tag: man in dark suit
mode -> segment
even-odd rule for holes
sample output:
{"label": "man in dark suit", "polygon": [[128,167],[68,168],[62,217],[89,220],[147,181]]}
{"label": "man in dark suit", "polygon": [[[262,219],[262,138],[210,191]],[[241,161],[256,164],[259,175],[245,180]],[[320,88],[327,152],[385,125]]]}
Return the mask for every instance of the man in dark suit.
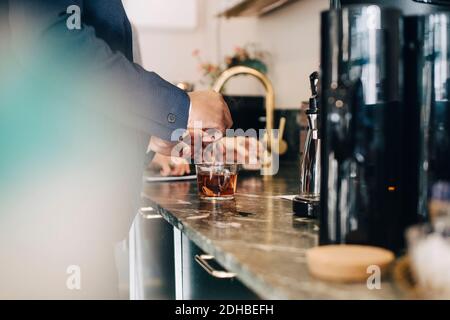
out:
{"label": "man in dark suit", "polygon": [[[139,207],[142,176],[149,139],[153,152],[169,154],[176,141],[171,141],[173,130],[188,127],[196,121],[202,121],[204,127],[223,131],[233,124],[226,104],[218,93],[210,92],[196,92],[188,94],[133,62],[131,27],[120,0],[9,0],[8,14],[12,54],[0,53],[2,61],[15,61],[1,68],[0,89],[0,211],[0,298],[118,298],[116,263],[113,253],[114,244],[126,237],[132,220]],[[79,8],[81,16],[81,28],[70,28],[70,20],[76,12],[68,8]],[[6,38],[2,34],[1,45]]]}
{"label": "man in dark suit", "polygon": [[[27,26],[32,29],[31,41],[35,42],[58,35],[65,40],[58,42],[59,46],[76,47],[77,55],[88,54],[92,64],[97,64],[98,69],[104,68],[109,70],[111,76],[126,78],[128,87],[133,88],[135,93],[140,96],[134,103],[143,101],[144,105],[130,106],[148,121],[149,133],[166,141],[170,140],[170,136],[174,129],[187,127],[189,121],[201,121],[209,128],[218,129],[222,131],[231,126],[231,117],[227,106],[220,95],[209,92],[199,92],[188,94],[164,80],[154,73],[146,70],[133,62],[132,30],[121,0],[107,0],[96,1],[74,0],[45,0],[41,1],[25,0],[11,1],[10,7],[11,24],[24,33],[23,38],[30,36],[28,30],[24,30]],[[68,30],[67,22],[71,14],[67,12],[67,8],[74,5],[81,9],[81,29]],[[159,44],[155,44],[156,51]],[[173,61],[176,68],[177,61]]]}

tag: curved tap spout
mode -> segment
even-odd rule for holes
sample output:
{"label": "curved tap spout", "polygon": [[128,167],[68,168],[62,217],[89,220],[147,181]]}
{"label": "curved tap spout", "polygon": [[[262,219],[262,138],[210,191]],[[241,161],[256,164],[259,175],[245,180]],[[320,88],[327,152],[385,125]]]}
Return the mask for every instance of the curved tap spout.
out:
{"label": "curved tap spout", "polygon": [[232,78],[239,75],[250,75],[256,77],[263,85],[265,89],[266,93],[265,105],[266,113],[266,130],[270,133],[274,127],[274,114],[275,98],[273,85],[267,76],[255,69],[249,67],[243,66],[235,66],[224,71],[216,81],[212,89],[217,92],[221,92],[226,83]]}
{"label": "curved tap spout", "polygon": [[[235,66],[224,71],[216,81],[212,89],[217,92],[221,92],[226,83],[232,78],[239,75],[250,75],[258,79],[263,84],[266,94],[265,100],[266,120],[266,126],[269,149],[272,149],[272,145],[274,137],[271,136],[274,128],[274,121],[275,99],[274,89],[272,84],[268,77],[256,69],[244,66]],[[284,130],[285,119],[281,119],[280,124],[283,124],[278,136],[278,145],[277,154],[285,154],[287,150],[287,143],[283,140],[282,133]]]}

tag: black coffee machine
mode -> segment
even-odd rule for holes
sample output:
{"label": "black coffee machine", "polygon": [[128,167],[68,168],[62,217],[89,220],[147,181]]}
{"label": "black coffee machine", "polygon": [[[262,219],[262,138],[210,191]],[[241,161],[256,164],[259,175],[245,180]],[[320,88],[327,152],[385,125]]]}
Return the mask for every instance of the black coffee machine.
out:
{"label": "black coffee machine", "polygon": [[408,142],[411,150],[418,154],[419,183],[418,196],[418,212],[420,216],[426,217],[428,209],[428,200],[433,186],[441,182],[450,183],[450,35],[450,13],[442,12],[424,16],[413,16],[404,18],[405,34],[405,63],[409,67],[405,69],[406,87],[405,103],[413,110],[411,121],[420,129],[413,132],[415,136]]}
{"label": "black coffee machine", "polygon": [[449,66],[447,55],[448,50],[443,39],[448,39],[448,21],[445,14],[423,17],[404,18],[401,10],[373,5],[357,5],[324,12],[322,16],[321,82],[322,86],[321,100],[322,110],[322,166],[320,217],[320,244],[362,244],[386,247],[398,253],[404,248],[404,231],[409,225],[426,220],[426,203],[430,177],[435,174],[444,175],[443,162],[449,163],[448,152],[448,119],[448,77]]}
{"label": "black coffee machine", "polygon": [[321,219],[320,240],[322,244],[335,243],[367,244],[397,249],[400,236],[398,231],[403,220],[404,178],[402,143],[404,105],[402,101],[403,83],[402,62],[401,12],[394,9],[385,9],[373,6],[353,6],[323,13],[322,18],[322,54],[321,58],[322,74],[322,160]]}

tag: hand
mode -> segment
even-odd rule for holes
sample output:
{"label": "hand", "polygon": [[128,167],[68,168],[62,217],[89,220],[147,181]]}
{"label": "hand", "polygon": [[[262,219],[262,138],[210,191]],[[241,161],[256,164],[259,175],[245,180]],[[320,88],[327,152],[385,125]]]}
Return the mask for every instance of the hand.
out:
{"label": "hand", "polygon": [[188,121],[188,128],[193,128],[196,121],[197,122],[202,122],[202,126],[204,130],[209,129],[216,129],[223,133],[233,125],[232,118],[227,104],[223,99],[222,95],[213,91],[202,91],[198,92],[191,92],[189,95],[191,102],[191,108]]}
{"label": "hand", "polygon": [[[225,130],[231,127],[233,123],[229,109],[223,98],[220,94],[213,91],[204,91],[200,92],[193,92],[189,93],[191,104],[191,108],[188,121],[188,128],[195,128],[195,122],[201,122],[203,130],[212,129],[218,130],[223,134]],[[148,152],[151,150],[162,155],[171,156],[173,148],[180,142],[166,141],[152,135],[148,148]],[[204,136],[204,133],[199,133],[203,136],[200,138],[203,142],[207,142],[210,137]],[[192,135],[194,133],[190,130]]]}
{"label": "hand", "polygon": [[182,176],[190,173],[190,168],[188,163],[185,159],[179,158],[174,158],[166,156],[160,154],[156,154],[151,163],[150,166],[151,169],[158,170],[161,176]]}
{"label": "hand", "polygon": [[147,152],[152,151],[158,154],[166,156],[171,156],[173,148],[177,145],[178,142],[174,142],[163,140],[157,137],[153,136],[152,136],[150,140]]}
{"label": "hand", "polygon": [[[194,157],[194,151],[201,152],[203,148],[197,148],[201,150],[195,150],[194,146],[195,142],[194,135],[197,134],[193,131],[188,130],[190,131],[186,131],[187,137],[191,137],[186,142],[182,141],[167,141],[154,136],[151,137],[148,147],[147,152],[153,151],[158,154],[174,158],[183,158],[185,159]],[[204,131],[198,130],[199,137],[197,137],[198,141],[203,141],[207,139],[203,139]],[[190,140],[190,145],[188,144]]]}
{"label": "hand", "polygon": [[239,136],[240,137],[226,137],[209,145],[204,153],[205,161],[208,162],[222,162],[240,164],[249,170],[256,170],[261,168],[267,161],[264,156],[266,149],[261,141],[255,138]]}

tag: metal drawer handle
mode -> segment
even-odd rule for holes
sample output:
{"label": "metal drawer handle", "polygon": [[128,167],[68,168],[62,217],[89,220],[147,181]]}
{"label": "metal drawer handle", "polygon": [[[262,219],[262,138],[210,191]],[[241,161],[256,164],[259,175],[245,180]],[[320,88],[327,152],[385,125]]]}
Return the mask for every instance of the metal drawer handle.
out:
{"label": "metal drawer handle", "polygon": [[225,271],[221,271],[213,269],[207,261],[214,260],[214,256],[203,254],[205,255],[195,255],[195,261],[210,275],[216,278],[223,279],[231,279],[236,277],[237,276],[233,273]]}

